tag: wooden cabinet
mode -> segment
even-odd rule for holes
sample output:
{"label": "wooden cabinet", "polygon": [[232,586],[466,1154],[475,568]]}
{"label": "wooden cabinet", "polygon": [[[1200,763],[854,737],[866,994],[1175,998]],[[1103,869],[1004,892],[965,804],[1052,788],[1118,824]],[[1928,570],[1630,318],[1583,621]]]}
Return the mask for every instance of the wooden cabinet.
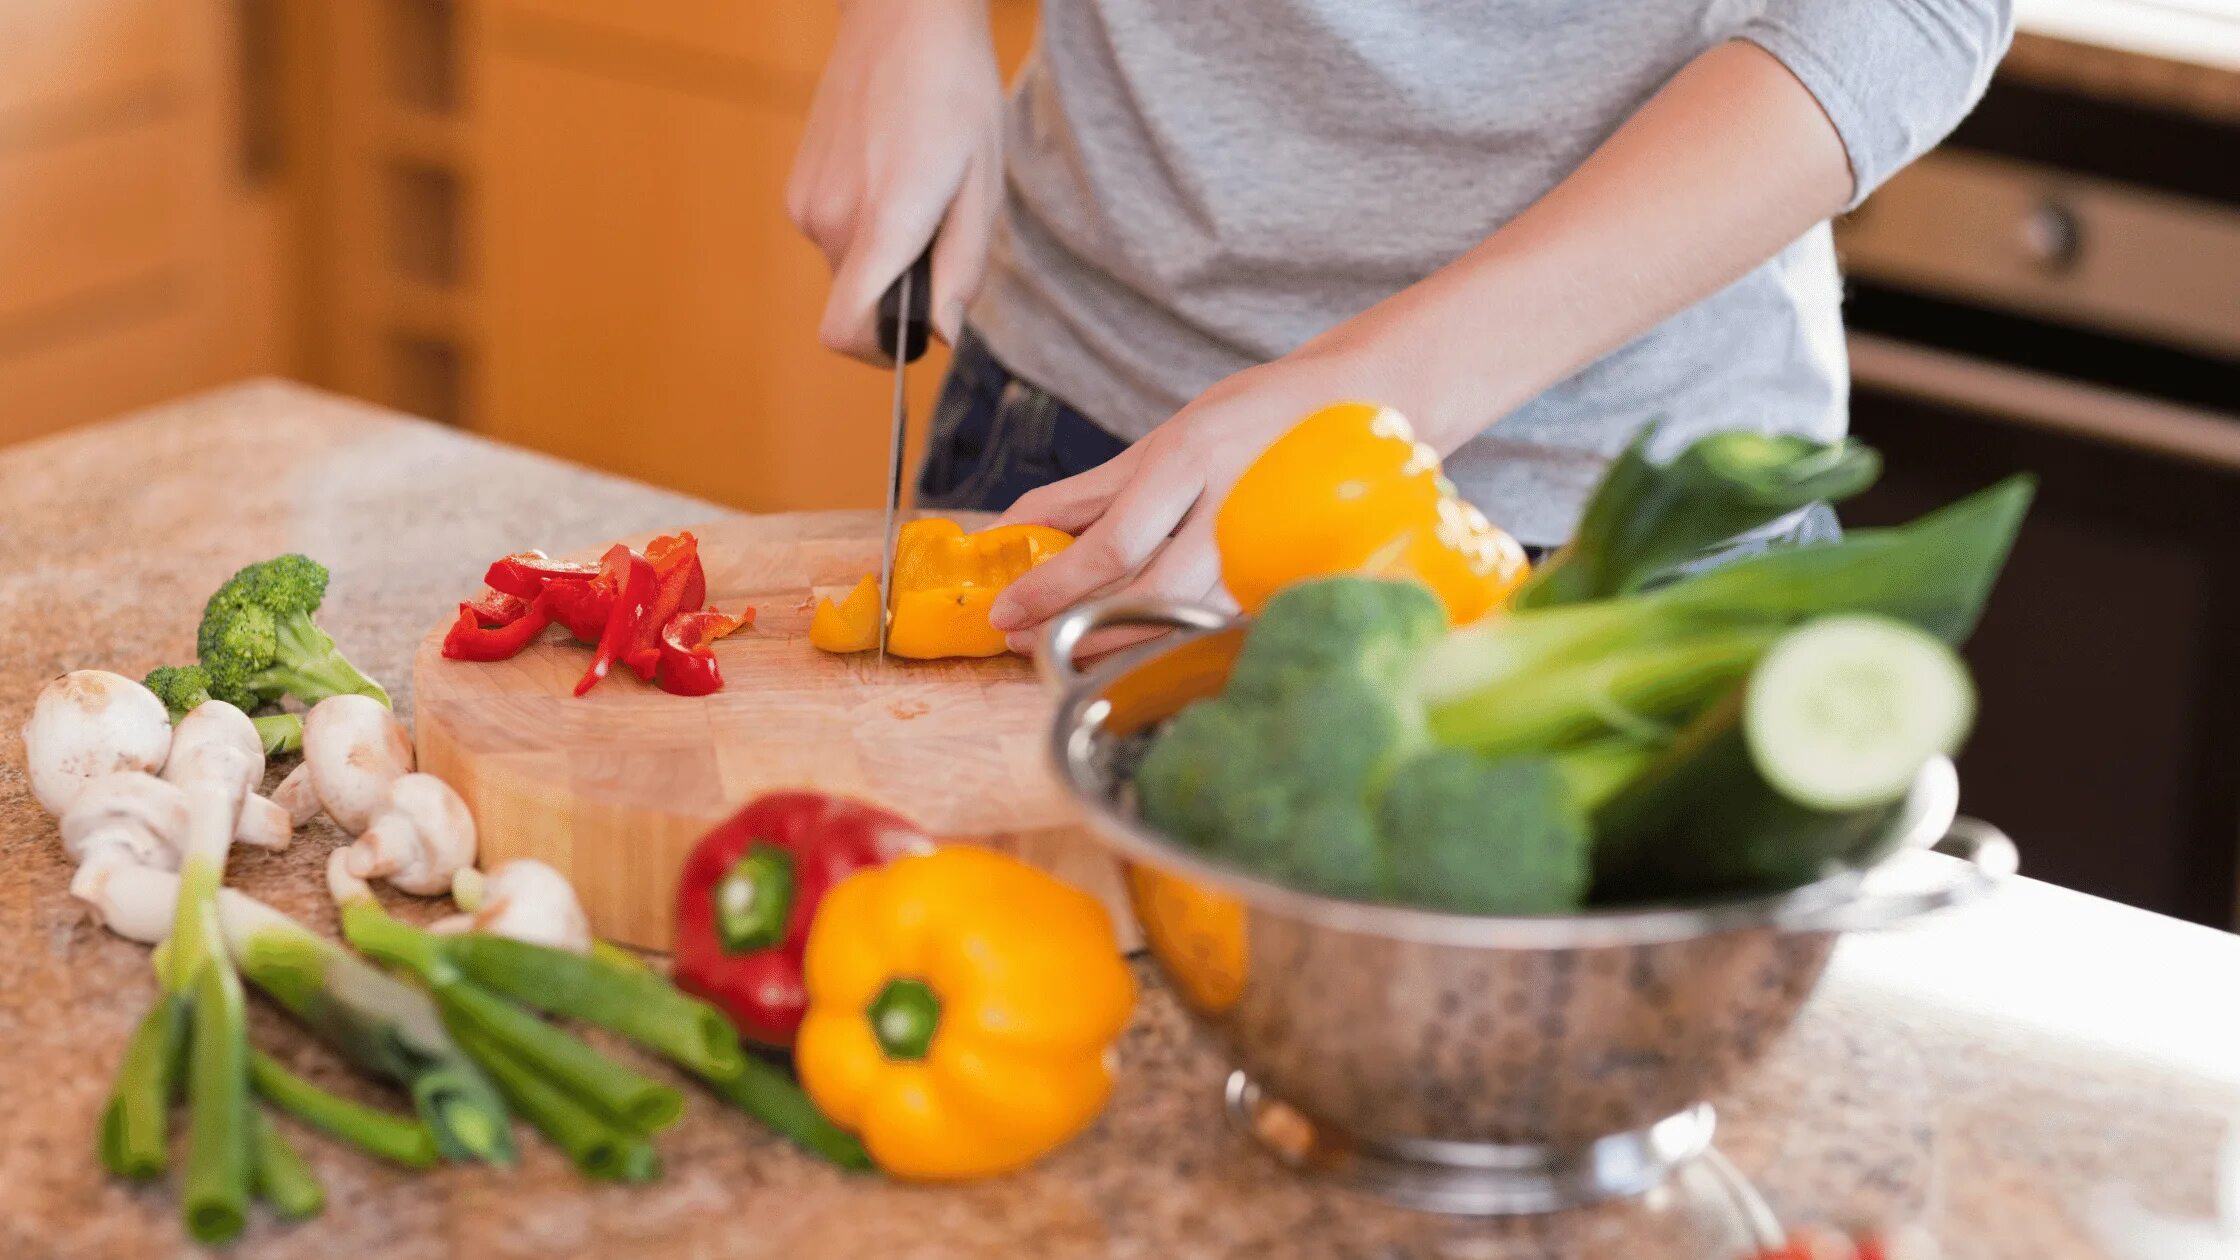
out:
{"label": "wooden cabinet", "polygon": [[[468,87],[475,138],[471,247],[478,355],[468,423],[494,436],[758,510],[875,504],[883,488],[889,376],[821,349],[815,332],[828,281],[823,260],[785,218],[781,191],[834,22],[830,5],[741,6],[715,1],[622,7],[583,0],[491,0]],[[1032,32],[1026,4],[996,5],[1007,62],[1016,65]],[[912,369],[912,416],[923,425],[945,360],[937,352]]]}
{"label": "wooden cabinet", "polygon": [[236,147],[233,4],[212,0],[14,0],[0,7],[0,442],[19,440],[269,367],[270,295],[249,292],[265,273],[245,258],[263,249],[261,208],[241,179]]}

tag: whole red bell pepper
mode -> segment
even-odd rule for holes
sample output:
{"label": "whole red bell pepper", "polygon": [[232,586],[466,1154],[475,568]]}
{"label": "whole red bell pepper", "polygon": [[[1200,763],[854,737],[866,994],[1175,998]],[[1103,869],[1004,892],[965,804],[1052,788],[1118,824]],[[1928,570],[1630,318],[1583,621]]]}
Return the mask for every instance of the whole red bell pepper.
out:
{"label": "whole red bell pepper", "polygon": [[654,682],[661,657],[662,637],[673,618],[681,612],[697,611],[705,604],[705,579],[693,534],[685,532],[675,536],[664,536],[649,543],[644,554],[657,573],[656,591],[645,615],[641,618],[623,659],[642,681]]}
{"label": "whole red bell pepper", "polygon": [[656,682],[664,691],[683,696],[705,695],[721,689],[723,682],[712,647],[713,642],[754,621],[754,610],[750,608],[738,618],[711,609],[675,613],[661,632]]}
{"label": "whole red bell pepper", "polygon": [[555,560],[537,549],[506,556],[492,563],[485,575],[485,583],[494,590],[528,599],[540,593],[548,583],[557,580],[587,580],[600,573],[601,565],[590,562]]}
{"label": "whole red bell pepper", "polygon": [[478,661],[497,661],[511,658],[533,641],[550,623],[543,595],[526,602],[520,615],[501,625],[484,625],[476,602],[461,603],[458,619],[445,637],[441,654],[448,659]]}
{"label": "whole red bell pepper", "polygon": [[672,977],[679,986],[719,1007],[746,1038],[775,1048],[792,1045],[807,1003],[801,962],[811,924],[825,894],[847,875],[904,853],[930,848],[933,840],[908,819],[861,801],[814,792],[792,791],[760,796],[702,838],[688,855],[678,881]]}
{"label": "whole red bell pepper", "polygon": [[603,557],[598,580],[611,583],[616,594],[595,648],[592,662],[574,689],[575,696],[583,696],[605,678],[629,646],[639,621],[654,595],[656,580],[652,564],[625,544],[615,544]]}

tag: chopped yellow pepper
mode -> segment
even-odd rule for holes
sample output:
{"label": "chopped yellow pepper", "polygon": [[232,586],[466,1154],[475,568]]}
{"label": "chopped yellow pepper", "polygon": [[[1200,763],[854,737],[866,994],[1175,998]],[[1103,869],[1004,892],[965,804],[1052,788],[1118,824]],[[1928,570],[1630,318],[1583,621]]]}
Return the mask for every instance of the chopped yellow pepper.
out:
{"label": "chopped yellow pepper", "polygon": [[1453,625],[1467,624],[1499,606],[1530,573],[1522,546],[1456,493],[1431,449],[1417,442],[1404,417],[1390,408],[1366,402],[1344,402],[1311,413],[1268,448],[1241,476],[1216,514],[1215,528],[1224,585],[1246,613],[1253,613],[1280,588],[1302,579],[1347,572],[1415,577],[1444,602]]}
{"label": "chopped yellow pepper", "polygon": [[940,1182],[994,1176],[1024,1167],[1081,1132],[1102,1111],[1112,1086],[1112,1045],[1129,1022],[1136,990],[1106,913],[1097,900],[1013,858],[971,846],[953,846],[850,874],[826,895],[812,924],[804,960],[808,1008],[794,1050],[800,1080],[821,1111],[860,1138],[878,1166],[902,1178]]}
{"label": "chopped yellow pepper", "polygon": [[[1007,650],[1005,635],[988,625],[988,612],[999,592],[1028,570],[1070,545],[1074,538],[1060,530],[1034,525],[1004,526],[968,535],[957,522],[942,517],[908,521],[899,532],[894,563],[892,604],[887,647],[891,655],[915,659],[995,656]],[[867,575],[841,605],[821,600],[811,629],[811,644],[830,652],[871,651],[877,644],[877,580]]]}

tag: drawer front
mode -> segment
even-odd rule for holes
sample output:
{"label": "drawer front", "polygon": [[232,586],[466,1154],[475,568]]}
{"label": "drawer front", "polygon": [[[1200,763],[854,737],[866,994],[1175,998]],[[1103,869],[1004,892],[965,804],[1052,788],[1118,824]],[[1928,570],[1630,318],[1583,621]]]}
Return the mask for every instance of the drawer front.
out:
{"label": "drawer front", "polygon": [[181,8],[191,0],[7,0],[0,4],[0,142],[24,122],[106,105],[165,90],[180,77]]}
{"label": "drawer front", "polygon": [[42,146],[0,150],[0,341],[13,341],[12,329],[44,322],[122,290],[157,283],[180,266],[187,249],[181,234],[198,218],[187,204],[187,163],[193,132],[184,121],[169,121]]}
{"label": "drawer front", "polygon": [[2161,194],[1975,153],[1934,153],[1892,180],[1837,229],[1846,269],[1864,278],[1992,305],[2044,318],[2240,358],[2240,209]]}

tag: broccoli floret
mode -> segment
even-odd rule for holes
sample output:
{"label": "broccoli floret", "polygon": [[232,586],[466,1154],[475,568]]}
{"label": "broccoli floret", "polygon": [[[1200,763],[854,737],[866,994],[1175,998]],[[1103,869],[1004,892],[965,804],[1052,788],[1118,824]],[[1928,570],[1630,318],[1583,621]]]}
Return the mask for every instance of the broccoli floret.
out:
{"label": "broccoli floret", "polygon": [[1466,749],[1437,749],[1411,758],[1393,774],[1379,803],[1378,820],[1395,896],[1408,904],[1468,914],[1551,914],[1576,910],[1582,902],[1590,880],[1591,831],[1557,764],[1545,758],[1513,758],[1491,762]]}
{"label": "broccoli floret", "polygon": [[[174,724],[211,697],[209,672],[200,665],[159,667],[144,677],[143,684],[165,703]],[[302,743],[302,722],[298,715],[291,713],[272,713],[252,718],[267,756],[300,751]]]}
{"label": "broccoli floret", "polygon": [[209,694],[250,710],[290,694],[308,705],[338,694],[363,694],[389,704],[386,690],[348,661],[311,618],[323,599],[328,578],[325,568],[305,556],[289,554],[242,568],[209,598],[196,638],[200,662],[210,675]]}
{"label": "broccoli floret", "polygon": [[1417,584],[1347,576],[1294,586],[1270,599],[1249,633],[1224,695],[1186,708],[1154,741],[1137,771],[1138,798],[1147,821],[1212,855],[1300,888],[1339,896],[1370,898],[1387,895],[1391,886],[1372,808],[1386,776],[1425,742],[1423,713],[1406,681],[1415,655],[1445,629],[1444,613],[1435,599]]}

